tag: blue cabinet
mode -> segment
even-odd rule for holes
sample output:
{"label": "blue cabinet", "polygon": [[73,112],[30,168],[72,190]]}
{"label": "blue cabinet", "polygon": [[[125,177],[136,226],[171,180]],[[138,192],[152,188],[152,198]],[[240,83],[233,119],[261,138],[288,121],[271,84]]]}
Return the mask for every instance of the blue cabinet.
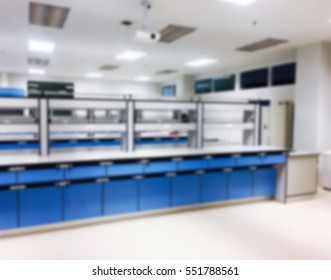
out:
{"label": "blue cabinet", "polygon": [[13,229],[17,227],[18,227],[18,214],[17,210],[18,206],[18,202],[17,191],[13,191],[7,190],[5,191],[0,191],[0,230],[4,230]]}
{"label": "blue cabinet", "polygon": [[273,196],[275,195],[276,187],[276,170],[273,168],[269,168],[265,169],[260,169],[255,171],[254,174],[254,193],[253,191],[254,196]]}
{"label": "blue cabinet", "polygon": [[111,215],[129,213],[138,211],[138,180],[131,179],[133,180],[114,181],[107,183],[105,183],[104,188],[104,198],[103,196],[104,211],[105,215]]}
{"label": "blue cabinet", "polygon": [[134,163],[132,164],[119,164],[111,165],[107,167],[107,175],[113,177],[120,176],[124,176],[139,175],[143,173],[144,169],[144,165],[139,163]]}
{"label": "blue cabinet", "polygon": [[166,177],[159,177],[155,178],[150,178],[139,181],[139,210],[143,211],[163,208],[170,207],[170,178]]}
{"label": "blue cabinet", "polygon": [[208,167],[208,160],[204,159],[185,159],[183,160],[178,162],[178,171],[190,171],[207,169]]}
{"label": "blue cabinet", "polygon": [[252,197],[253,193],[253,171],[247,170],[240,170],[242,171],[237,171],[229,172],[229,198],[232,199],[236,199],[247,198]]}
{"label": "blue cabinet", "polygon": [[60,181],[64,179],[64,171],[60,169],[54,168],[50,168],[48,169],[44,169],[30,170],[22,171],[18,172],[18,183],[24,183],[22,184],[29,183],[36,183],[49,182]]}
{"label": "blue cabinet", "polygon": [[263,164],[285,164],[286,162],[286,155],[282,154],[275,154],[271,155],[268,155],[263,158]]}
{"label": "blue cabinet", "polygon": [[176,172],[177,170],[177,163],[178,162],[169,160],[169,161],[150,162],[146,164],[144,172],[146,173],[144,174],[167,173]]}
{"label": "blue cabinet", "polygon": [[71,180],[80,179],[86,179],[102,177],[106,177],[106,167],[101,165],[98,165],[94,166],[87,166],[75,167],[67,169],[65,179]]}
{"label": "blue cabinet", "polygon": [[16,172],[12,172],[8,171],[9,172],[2,172],[1,170],[0,175],[0,186],[11,185],[12,185],[16,184]]}
{"label": "blue cabinet", "polygon": [[86,184],[75,184],[64,188],[64,220],[71,220],[88,218],[97,217],[102,215],[102,183],[88,183]]}
{"label": "blue cabinet", "polygon": [[209,173],[202,175],[201,176],[201,201],[204,202],[212,202],[226,200],[228,197],[228,178],[227,173],[218,172],[216,173]]}
{"label": "blue cabinet", "polygon": [[218,168],[226,168],[235,167],[237,163],[237,162],[236,158],[232,157],[220,157],[218,158],[213,158],[209,160],[208,161],[208,167],[209,169]]}
{"label": "blue cabinet", "polygon": [[20,227],[22,227],[45,224],[61,222],[62,220],[62,189],[58,187],[43,187],[41,188],[27,189],[19,191],[19,223]]}
{"label": "blue cabinet", "polygon": [[237,166],[243,166],[241,167],[248,166],[257,166],[263,164],[263,161],[261,156],[257,155],[246,155],[244,156],[240,156],[242,157],[237,158]]}
{"label": "blue cabinet", "polygon": [[192,174],[194,175],[180,175],[172,178],[171,202],[172,207],[173,206],[180,206],[187,205],[196,204],[200,202],[200,175],[196,175]]}

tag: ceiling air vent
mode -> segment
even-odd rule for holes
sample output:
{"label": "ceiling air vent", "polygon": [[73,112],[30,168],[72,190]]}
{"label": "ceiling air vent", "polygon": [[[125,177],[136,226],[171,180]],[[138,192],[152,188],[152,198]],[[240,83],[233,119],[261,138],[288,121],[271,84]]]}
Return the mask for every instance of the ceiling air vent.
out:
{"label": "ceiling air vent", "polygon": [[33,58],[28,58],[28,64],[32,66],[40,66],[44,67],[48,66],[50,61],[49,60],[49,59]]}
{"label": "ceiling air vent", "polygon": [[65,7],[56,6],[39,3],[34,2],[30,2],[29,11],[29,16],[30,24],[38,25],[46,27],[49,27],[63,29],[65,23],[67,19],[70,9]]}
{"label": "ceiling air vent", "polygon": [[103,65],[99,67],[99,70],[104,71],[113,71],[119,68],[119,66],[117,65]]}
{"label": "ceiling air vent", "polygon": [[256,42],[239,48],[238,47],[237,51],[249,52],[253,52],[264,49],[276,46],[282,44],[286,43],[289,41],[287,40],[272,38],[268,38],[261,41]]}
{"label": "ceiling air vent", "polygon": [[181,26],[177,25],[171,25],[173,24],[169,25],[160,31],[161,36],[161,40],[159,41],[166,43],[171,43],[193,32],[197,30],[194,28]]}
{"label": "ceiling air vent", "polygon": [[167,75],[176,73],[179,71],[172,69],[167,69],[163,70],[156,72],[157,75]]}

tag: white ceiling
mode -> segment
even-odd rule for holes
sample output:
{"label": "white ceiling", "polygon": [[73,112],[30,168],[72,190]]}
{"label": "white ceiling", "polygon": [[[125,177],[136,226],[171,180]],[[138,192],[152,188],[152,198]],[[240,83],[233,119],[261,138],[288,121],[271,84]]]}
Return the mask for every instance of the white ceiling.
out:
{"label": "white ceiling", "polygon": [[[158,81],[169,77],[156,77],[154,72],[165,69],[177,69],[182,73],[201,74],[205,72],[220,71],[236,66],[255,63],[279,57],[293,56],[295,48],[301,45],[329,39],[331,35],[331,25],[328,21],[331,16],[331,0],[258,0],[252,5],[245,7],[232,5],[218,0],[152,0],[153,7],[150,14],[149,24],[152,31],[158,31],[170,23],[198,28],[197,31],[171,44],[159,43],[151,46],[132,41],[135,30],[141,27],[142,12],[139,0],[35,0],[39,2],[72,8],[64,30],[28,25],[28,0],[1,0],[0,5],[0,71],[15,73],[28,73],[27,57],[49,57],[51,61],[47,69],[47,75],[57,77],[83,77],[88,72],[94,72],[103,64],[119,64],[121,68],[106,75],[106,79],[130,80],[137,76],[149,75]],[[268,37],[273,37],[290,40],[290,43],[252,54],[236,52],[236,48]],[[57,45],[54,53],[49,55],[29,53],[27,49],[27,43],[29,39],[52,41]],[[219,64],[197,69],[187,68],[184,63],[202,57],[210,57],[219,59]],[[116,61],[115,56],[126,50],[134,50],[146,52],[147,56],[135,62]],[[135,25],[129,29],[120,25],[120,20],[128,19],[134,21]],[[256,20],[257,26],[251,23]]]}

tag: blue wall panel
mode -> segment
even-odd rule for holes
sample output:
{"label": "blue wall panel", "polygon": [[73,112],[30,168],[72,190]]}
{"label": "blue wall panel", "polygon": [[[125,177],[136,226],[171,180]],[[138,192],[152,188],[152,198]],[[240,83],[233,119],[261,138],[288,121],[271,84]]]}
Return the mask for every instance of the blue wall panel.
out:
{"label": "blue wall panel", "polygon": [[71,220],[88,218],[102,216],[102,184],[98,183],[88,183],[86,184],[79,184],[71,185],[65,188],[64,189],[64,220]]}
{"label": "blue wall panel", "polygon": [[116,181],[110,182],[105,184],[104,189],[104,211],[105,215],[122,214],[127,213],[134,212],[138,211],[138,180],[125,180],[121,181]]}
{"label": "blue wall panel", "polygon": [[172,180],[172,189],[171,193],[172,197],[171,196],[172,200],[171,202],[172,206],[176,206],[187,205],[195,204],[200,202],[200,176],[198,175],[178,175],[180,176],[173,177]]}
{"label": "blue wall panel", "polygon": [[19,223],[20,227],[46,224],[60,222],[62,221],[62,189],[58,187],[42,187],[44,188],[28,189],[19,191]]}
{"label": "blue wall panel", "polygon": [[141,180],[139,183],[139,210],[143,211],[146,210],[158,209],[163,208],[170,207],[170,187],[171,185],[169,177],[160,177],[158,178],[152,178]]}
{"label": "blue wall panel", "polygon": [[223,173],[219,172],[217,173],[210,173],[202,175],[201,176],[201,198],[202,202],[210,202],[226,200],[228,197],[228,181],[227,174],[229,173]]}
{"label": "blue wall panel", "polygon": [[252,197],[253,193],[253,171],[247,170],[241,170],[243,171],[239,171],[229,172],[229,197],[230,199],[234,199],[247,198]]}
{"label": "blue wall panel", "polygon": [[1,230],[12,229],[16,228],[18,225],[18,214],[17,210],[18,204],[18,200],[17,191],[0,191],[0,228]]}

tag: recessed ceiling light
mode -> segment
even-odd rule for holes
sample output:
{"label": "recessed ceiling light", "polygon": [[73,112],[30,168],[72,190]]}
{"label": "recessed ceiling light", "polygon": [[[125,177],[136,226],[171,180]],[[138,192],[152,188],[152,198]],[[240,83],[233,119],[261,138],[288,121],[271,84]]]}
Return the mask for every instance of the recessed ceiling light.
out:
{"label": "recessed ceiling light", "polygon": [[38,69],[32,68],[28,70],[29,74],[36,75],[43,75],[45,74],[45,70],[43,69]]}
{"label": "recessed ceiling light", "polygon": [[186,63],[186,66],[193,67],[200,67],[208,65],[217,63],[218,61],[215,59],[207,58],[203,58],[201,59],[200,59]]}
{"label": "recessed ceiling light", "polygon": [[88,78],[98,78],[102,77],[102,74],[98,73],[87,73],[86,76]]}
{"label": "recessed ceiling light", "polygon": [[152,80],[151,79],[151,77],[145,76],[139,76],[135,78],[135,81],[139,81],[144,82]]}
{"label": "recessed ceiling light", "polygon": [[121,54],[116,57],[119,60],[124,60],[133,61],[141,58],[145,56],[146,54],[147,53],[139,52],[127,51]]}
{"label": "recessed ceiling light", "polygon": [[54,51],[55,47],[55,43],[43,41],[29,40],[28,46],[30,51],[37,52],[47,53],[51,53]]}
{"label": "recessed ceiling light", "polygon": [[237,5],[246,6],[250,5],[251,4],[257,0],[222,0],[220,1],[226,2]]}

